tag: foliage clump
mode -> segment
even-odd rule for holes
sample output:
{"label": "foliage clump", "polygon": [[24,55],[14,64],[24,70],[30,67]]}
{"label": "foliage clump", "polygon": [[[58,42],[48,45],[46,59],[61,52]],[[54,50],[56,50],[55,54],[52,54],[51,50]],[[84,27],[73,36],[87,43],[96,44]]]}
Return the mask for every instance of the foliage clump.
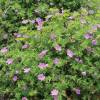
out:
{"label": "foliage clump", "polygon": [[[99,100],[100,84],[99,86],[100,80],[100,71],[99,73],[100,67],[100,25],[99,21],[100,17],[100,12],[98,8],[98,0],[93,0],[86,3],[85,2],[81,4],[81,8],[76,11],[70,12],[67,8],[74,9],[73,3],[70,5],[68,5],[69,0],[68,1],[64,0],[60,1],[61,0],[52,0],[45,2],[45,0],[41,1],[35,0],[32,3],[32,0],[17,0],[9,2],[9,0],[0,0],[0,4],[2,8],[0,8],[0,15],[3,17],[0,17],[1,30],[0,31],[0,99],[5,100],[9,99],[12,100],[49,100],[56,99],[60,100],[73,99],[77,100],[80,99],[85,100],[89,100],[93,99],[95,100]],[[55,3],[53,8],[47,4],[51,2]],[[72,2],[76,2],[77,5],[79,5],[79,0],[72,0]],[[62,8],[63,5],[63,10]]]}

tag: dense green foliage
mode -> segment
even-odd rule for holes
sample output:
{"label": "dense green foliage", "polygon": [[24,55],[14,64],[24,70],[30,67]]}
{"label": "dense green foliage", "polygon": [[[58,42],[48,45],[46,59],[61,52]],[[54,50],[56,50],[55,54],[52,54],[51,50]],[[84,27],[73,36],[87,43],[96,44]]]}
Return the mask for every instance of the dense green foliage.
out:
{"label": "dense green foliage", "polygon": [[[58,95],[58,100],[64,100],[68,99],[77,100],[99,100],[100,98],[100,39],[100,22],[99,24],[100,17],[99,0],[87,0],[87,2],[80,0],[40,0],[42,1],[36,0],[0,0],[0,42],[0,100],[30,100],[53,100],[54,96],[52,94],[52,90],[56,89],[58,92],[57,97]],[[38,76],[42,74],[42,78]],[[21,99],[25,97],[28,99]]]}
{"label": "dense green foliage", "polygon": [[38,17],[42,17],[43,19],[46,15],[50,14],[49,13],[50,8],[52,10],[51,8],[53,8],[53,9],[57,7],[59,9],[55,10],[57,9],[54,10],[59,12],[63,6],[63,8],[69,8],[70,11],[70,9],[72,10],[79,9],[81,7],[80,4],[83,1],[81,0],[66,0],[68,1],[64,0],[0,0],[0,17],[1,15],[0,20],[1,28],[0,33],[2,33],[0,36],[2,39],[2,35],[4,33],[5,29],[7,33],[11,34],[11,32],[18,31],[19,26],[21,25],[20,21],[23,19],[32,19]]}

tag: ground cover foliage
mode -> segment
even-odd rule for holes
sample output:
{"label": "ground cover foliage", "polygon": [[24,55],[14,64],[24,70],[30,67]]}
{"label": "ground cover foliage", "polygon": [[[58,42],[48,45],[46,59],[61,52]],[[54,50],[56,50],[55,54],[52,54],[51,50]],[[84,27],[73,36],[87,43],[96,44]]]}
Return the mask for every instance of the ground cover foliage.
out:
{"label": "ground cover foliage", "polygon": [[0,0],[0,100],[67,100],[65,99],[72,100],[100,100],[100,9],[99,5],[100,1],[98,0],[86,0],[88,1],[78,0]]}

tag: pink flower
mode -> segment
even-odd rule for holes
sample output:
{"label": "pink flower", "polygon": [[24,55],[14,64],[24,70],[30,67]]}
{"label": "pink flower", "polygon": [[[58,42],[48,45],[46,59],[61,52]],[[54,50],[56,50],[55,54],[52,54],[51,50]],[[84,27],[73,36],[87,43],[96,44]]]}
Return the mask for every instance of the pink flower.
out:
{"label": "pink flower", "polygon": [[81,73],[83,76],[86,76],[87,73],[85,71]]}
{"label": "pink flower", "polygon": [[97,41],[96,40],[92,40],[92,45],[96,45],[97,43]]}
{"label": "pink flower", "polygon": [[58,94],[58,90],[54,89],[51,91],[51,95],[53,96],[57,96]]}
{"label": "pink flower", "polygon": [[100,28],[100,24],[97,24],[97,28]]}
{"label": "pink flower", "polygon": [[41,69],[43,69],[47,67],[49,65],[44,63],[39,63],[38,67]]}
{"label": "pink flower", "polygon": [[35,22],[35,20],[29,20],[33,25]]}
{"label": "pink flower", "polygon": [[52,33],[50,36],[51,40],[55,40],[56,39],[56,35]]}
{"label": "pink flower", "polygon": [[57,58],[56,57],[53,61],[53,62],[55,65],[59,63],[59,59]]}
{"label": "pink flower", "polygon": [[57,44],[54,48],[55,48],[56,51],[61,51],[62,50],[61,46]]}
{"label": "pink flower", "polygon": [[28,20],[24,20],[23,19],[22,24],[26,24],[30,21]]}
{"label": "pink flower", "polygon": [[87,47],[86,49],[88,53],[92,52],[92,48],[91,47]]}
{"label": "pink flower", "polygon": [[22,100],[29,100],[25,97],[22,97]]}
{"label": "pink flower", "polygon": [[14,33],[14,35],[16,38],[20,38],[21,36],[22,35],[18,33]]}
{"label": "pink flower", "polygon": [[88,13],[90,14],[94,14],[96,12],[93,10],[89,10]]}
{"label": "pink flower", "polygon": [[74,55],[74,54],[71,50],[67,49],[67,54],[71,59]]}
{"label": "pink flower", "polygon": [[37,26],[37,30],[41,30],[43,25],[43,20],[41,18],[37,18],[36,20]]}
{"label": "pink flower", "polygon": [[86,22],[86,20],[82,19],[80,20],[82,24],[85,24]]}
{"label": "pink flower", "polygon": [[61,14],[64,14],[64,10],[65,9],[61,8]]}
{"label": "pink flower", "polygon": [[84,35],[85,39],[89,39],[93,38],[93,35],[89,33],[88,33]]}
{"label": "pink flower", "polygon": [[42,29],[42,25],[37,25],[37,30],[40,31]]}
{"label": "pink flower", "polygon": [[52,16],[53,15],[49,15],[46,17],[46,21],[48,21]]}
{"label": "pink flower", "polygon": [[53,96],[54,100],[58,100],[58,90],[54,89],[51,91],[51,95]]}
{"label": "pink flower", "polygon": [[6,63],[9,65],[13,63],[13,59],[12,58],[8,58],[10,59],[7,59]]}
{"label": "pink flower", "polygon": [[76,94],[79,95],[80,95],[80,89],[75,89]]}
{"label": "pink flower", "polygon": [[13,78],[13,81],[17,81],[18,79],[17,75],[16,77],[15,75]]}
{"label": "pink flower", "polygon": [[15,73],[18,74],[19,72],[17,69]]}
{"label": "pink flower", "polygon": [[3,37],[3,39],[7,39],[8,38],[8,34],[4,34]]}
{"label": "pink flower", "polygon": [[39,74],[38,76],[38,80],[42,81],[46,79],[45,78],[44,74]]}
{"label": "pink flower", "polygon": [[38,25],[42,25],[43,24],[43,20],[40,18],[36,18],[36,21]]}
{"label": "pink flower", "polygon": [[24,44],[22,47],[22,49],[26,49],[29,48],[29,44]]}
{"label": "pink flower", "polygon": [[43,52],[42,50],[38,56],[40,57],[38,58],[43,58],[46,54],[48,51],[49,50],[43,50]]}
{"label": "pink flower", "polygon": [[67,19],[71,20],[75,19],[74,16],[71,16]]}
{"label": "pink flower", "polygon": [[24,73],[29,73],[31,69],[29,68],[25,68],[24,71]]}
{"label": "pink flower", "polygon": [[92,26],[92,30],[95,31],[97,31],[97,25],[93,25],[95,26]]}
{"label": "pink flower", "polygon": [[24,36],[23,34],[23,38],[27,38],[25,39],[29,38],[29,36],[25,34]]}
{"label": "pink flower", "polygon": [[83,61],[78,57],[74,59],[76,60],[76,61],[80,63],[83,63]]}
{"label": "pink flower", "polygon": [[7,47],[5,47],[1,49],[0,52],[3,53],[7,53],[8,51]]}

